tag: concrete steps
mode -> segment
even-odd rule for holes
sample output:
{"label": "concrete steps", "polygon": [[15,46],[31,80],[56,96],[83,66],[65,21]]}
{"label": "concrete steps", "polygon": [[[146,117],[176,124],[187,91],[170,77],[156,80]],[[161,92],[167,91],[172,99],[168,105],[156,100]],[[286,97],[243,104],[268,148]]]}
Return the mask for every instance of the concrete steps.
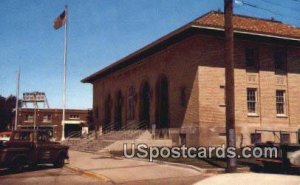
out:
{"label": "concrete steps", "polygon": [[98,139],[92,138],[84,138],[80,139],[76,138],[70,138],[62,142],[65,144],[69,146],[71,150],[86,152],[95,153],[102,150],[118,141],[127,140],[133,140],[137,139],[146,132],[149,132],[145,130],[125,130],[121,131],[113,131],[109,133],[99,136]]}

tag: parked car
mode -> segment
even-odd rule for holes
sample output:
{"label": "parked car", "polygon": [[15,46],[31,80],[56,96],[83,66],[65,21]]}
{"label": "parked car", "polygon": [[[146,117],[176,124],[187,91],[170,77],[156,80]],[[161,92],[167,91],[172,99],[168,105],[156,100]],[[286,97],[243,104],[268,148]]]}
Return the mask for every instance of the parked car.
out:
{"label": "parked car", "polygon": [[[293,144],[291,143],[287,144],[279,143],[267,142],[265,143],[258,143],[254,146],[264,149],[265,148],[272,148],[272,147],[276,148],[278,152],[278,156],[274,158],[263,156],[262,157],[257,159],[257,160],[262,162],[264,166],[265,167],[271,169],[276,169],[284,171],[291,170],[299,170],[300,168],[300,144]],[[263,150],[261,151],[265,151],[267,150]]]}
{"label": "parked car", "polygon": [[5,142],[9,141],[11,136],[12,132],[0,132],[0,142],[3,141],[1,142]]}
{"label": "parked car", "polygon": [[12,132],[11,136],[9,141],[0,143],[0,167],[9,168],[13,169],[15,171],[22,171],[26,165],[47,164],[51,163],[56,167],[60,168],[64,166],[65,160],[69,158],[68,155],[68,151],[69,147],[61,144],[57,142],[50,141],[48,132],[41,130],[35,130],[32,129],[28,130],[19,130]]}

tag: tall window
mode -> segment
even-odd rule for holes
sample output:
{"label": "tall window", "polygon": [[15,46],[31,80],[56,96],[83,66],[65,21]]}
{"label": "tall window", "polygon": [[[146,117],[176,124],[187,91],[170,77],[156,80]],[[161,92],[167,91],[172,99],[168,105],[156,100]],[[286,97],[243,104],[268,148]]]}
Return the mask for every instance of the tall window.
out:
{"label": "tall window", "polygon": [[251,69],[257,69],[258,67],[258,56],[257,52],[258,53],[257,49],[251,48],[246,48],[245,51],[246,67],[246,68]]}
{"label": "tall window", "polygon": [[286,133],[281,133],[280,136],[280,142],[283,143],[290,143],[290,134]]}
{"label": "tall window", "polygon": [[134,87],[130,87],[129,90],[129,92],[127,100],[127,107],[128,105],[127,118],[129,120],[133,120],[135,116],[135,99],[134,101],[135,97],[135,91]]}
{"label": "tall window", "polygon": [[52,118],[51,115],[52,114],[47,114],[43,116],[43,122],[50,122]]}
{"label": "tall window", "polygon": [[180,105],[183,107],[185,107],[187,102],[185,101],[187,101],[186,98],[186,87],[180,87]]}
{"label": "tall window", "polygon": [[261,143],[259,142],[261,142],[261,133],[251,133],[250,138],[251,136],[251,144]]}
{"label": "tall window", "polygon": [[257,89],[253,88],[247,88],[247,109],[249,114],[256,114],[257,112]]}
{"label": "tall window", "polygon": [[274,53],[274,61],[275,71],[284,72],[286,71],[287,59],[287,53],[284,51],[277,51],[275,52]]}
{"label": "tall window", "polygon": [[35,117],[31,114],[27,114],[25,120],[25,121],[29,122],[33,122],[34,118]]}
{"label": "tall window", "polygon": [[285,91],[283,90],[277,90],[276,93],[276,110],[278,115],[284,115],[286,114],[285,105]]}

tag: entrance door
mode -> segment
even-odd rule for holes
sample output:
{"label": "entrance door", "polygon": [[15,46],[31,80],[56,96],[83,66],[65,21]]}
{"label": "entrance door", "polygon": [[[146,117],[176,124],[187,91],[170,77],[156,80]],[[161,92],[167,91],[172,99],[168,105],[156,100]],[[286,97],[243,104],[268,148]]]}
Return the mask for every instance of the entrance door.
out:
{"label": "entrance door", "polygon": [[156,87],[156,119],[157,127],[158,129],[163,128],[169,128],[169,103],[168,86],[168,82],[167,78],[163,75],[164,76],[161,76],[157,82]]}
{"label": "entrance door", "polygon": [[[66,122],[65,127],[65,137],[68,137],[76,133],[77,132],[81,132],[81,125],[79,124],[67,124]],[[80,136],[79,134],[78,136]]]}

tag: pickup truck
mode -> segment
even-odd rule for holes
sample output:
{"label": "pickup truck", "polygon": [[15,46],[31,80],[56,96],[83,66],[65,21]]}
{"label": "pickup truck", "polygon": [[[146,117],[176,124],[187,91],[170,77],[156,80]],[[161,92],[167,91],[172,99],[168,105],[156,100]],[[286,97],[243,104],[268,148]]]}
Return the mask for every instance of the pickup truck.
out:
{"label": "pickup truck", "polygon": [[0,142],[0,167],[5,168],[9,168],[17,172],[22,171],[26,165],[33,166],[39,164],[54,164],[55,167],[60,168],[64,166],[65,160],[69,158],[68,155],[69,146],[62,145],[58,142],[54,142],[50,141],[48,132],[41,130],[32,129],[28,130],[18,130],[13,132],[9,141],[5,142]]}
{"label": "pickup truck", "polygon": [[299,171],[300,167],[300,144],[290,144],[292,143],[287,144],[279,143],[268,142],[264,143],[257,143],[254,147],[260,148],[264,151],[267,151],[262,149],[267,148],[276,148],[278,153],[277,157],[273,158],[272,158],[265,156],[261,156],[263,157],[256,159],[261,162],[262,162],[264,167],[270,169],[275,169],[283,171],[291,171],[289,170]]}

